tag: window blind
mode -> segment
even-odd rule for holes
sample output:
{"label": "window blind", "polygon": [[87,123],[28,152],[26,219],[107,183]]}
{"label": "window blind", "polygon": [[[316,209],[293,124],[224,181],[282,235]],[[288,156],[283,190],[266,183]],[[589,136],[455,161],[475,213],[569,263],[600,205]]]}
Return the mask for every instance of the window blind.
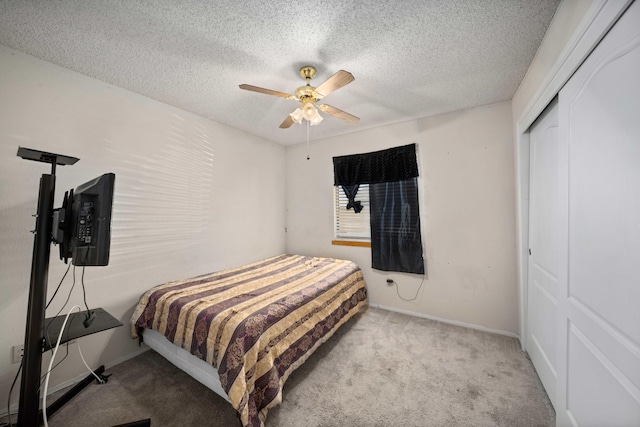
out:
{"label": "window blind", "polygon": [[359,188],[355,199],[362,203],[363,209],[360,213],[356,213],[353,209],[346,209],[348,202],[347,197],[340,186],[334,186],[335,238],[342,239],[370,240],[370,215],[369,188],[369,184],[362,184]]}

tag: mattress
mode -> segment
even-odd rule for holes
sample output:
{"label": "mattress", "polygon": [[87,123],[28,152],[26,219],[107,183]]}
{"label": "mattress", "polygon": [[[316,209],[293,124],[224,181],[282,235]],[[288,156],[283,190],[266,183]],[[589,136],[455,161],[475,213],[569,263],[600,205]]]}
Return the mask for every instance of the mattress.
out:
{"label": "mattress", "polygon": [[[236,410],[243,426],[259,427],[263,425],[269,408],[281,403],[282,386],[290,374],[299,366],[346,321],[357,313],[366,303],[366,289],[361,270],[353,262],[328,258],[308,257],[297,255],[280,255],[275,257],[227,270],[156,286],[142,295],[131,319],[132,334],[135,338],[144,329],[153,329],[167,340],[214,368],[218,373],[218,382],[205,365],[186,363],[191,358],[176,350],[162,350],[172,362],[221,395],[225,395]],[[154,336],[146,331],[144,337]]]}

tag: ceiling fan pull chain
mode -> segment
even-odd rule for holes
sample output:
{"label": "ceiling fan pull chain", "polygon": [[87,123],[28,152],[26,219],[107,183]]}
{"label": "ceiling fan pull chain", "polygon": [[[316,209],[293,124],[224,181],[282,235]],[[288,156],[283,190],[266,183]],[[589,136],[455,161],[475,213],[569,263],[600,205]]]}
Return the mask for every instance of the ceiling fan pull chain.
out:
{"label": "ceiling fan pull chain", "polygon": [[306,122],[307,126],[307,160],[311,159],[310,158],[309,147],[309,134],[310,122],[308,121]]}

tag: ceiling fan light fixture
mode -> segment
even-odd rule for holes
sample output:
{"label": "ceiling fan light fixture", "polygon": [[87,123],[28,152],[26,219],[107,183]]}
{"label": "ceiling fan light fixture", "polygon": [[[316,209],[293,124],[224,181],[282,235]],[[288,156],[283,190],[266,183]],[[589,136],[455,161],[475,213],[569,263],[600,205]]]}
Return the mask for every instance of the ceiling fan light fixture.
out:
{"label": "ceiling fan light fixture", "polygon": [[296,123],[300,124],[303,118],[303,112],[300,108],[296,108],[290,115],[290,116],[294,123]]}
{"label": "ceiling fan light fixture", "polygon": [[312,119],[318,114],[316,109],[313,104],[313,103],[309,102],[305,102],[302,108],[303,117],[305,118],[305,119],[310,121]]}
{"label": "ceiling fan light fixture", "polygon": [[310,120],[309,121],[312,126],[318,125],[319,124],[323,121],[323,117],[316,111],[315,116]]}

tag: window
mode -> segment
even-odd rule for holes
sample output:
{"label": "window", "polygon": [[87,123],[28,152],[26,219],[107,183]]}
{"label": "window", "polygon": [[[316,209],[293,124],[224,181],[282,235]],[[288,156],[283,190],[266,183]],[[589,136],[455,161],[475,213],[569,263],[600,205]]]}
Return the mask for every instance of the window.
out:
{"label": "window", "polygon": [[369,187],[368,183],[360,185],[355,199],[361,202],[363,207],[361,213],[355,213],[354,209],[346,209],[348,200],[341,186],[334,186],[335,237],[338,239],[349,240],[370,241],[370,218]]}
{"label": "window", "polygon": [[[417,163],[416,143],[374,152],[333,157],[334,184],[347,193],[343,196],[339,190],[335,189],[335,236],[344,240],[336,240],[331,243],[359,246],[370,246],[372,255],[372,268],[379,270],[424,274],[424,263],[419,220],[419,209],[417,187],[418,167]],[[366,211],[366,215],[369,219],[369,229],[363,214],[351,213],[345,204],[353,204],[355,209]],[[359,195],[359,185],[364,191]],[[360,241],[345,240],[360,238]]]}

